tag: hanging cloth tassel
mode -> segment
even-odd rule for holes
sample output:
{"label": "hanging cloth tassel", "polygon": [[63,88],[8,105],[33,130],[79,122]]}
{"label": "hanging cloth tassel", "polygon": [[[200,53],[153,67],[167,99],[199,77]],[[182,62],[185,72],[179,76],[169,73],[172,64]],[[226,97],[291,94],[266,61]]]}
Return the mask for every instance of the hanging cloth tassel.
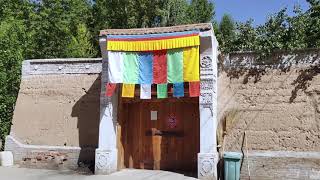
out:
{"label": "hanging cloth tassel", "polygon": [[135,84],[127,84],[123,83],[122,88],[122,97],[124,97],[133,98],[134,96],[135,88]]}
{"label": "hanging cloth tassel", "polygon": [[200,83],[199,81],[197,82],[189,82],[189,96],[192,97],[199,97],[200,95]]}
{"label": "hanging cloth tassel", "polygon": [[167,98],[168,97],[167,93],[168,95],[167,90],[167,84],[157,84],[157,98],[161,99],[162,98]]}
{"label": "hanging cloth tassel", "polygon": [[184,97],[184,83],[174,83],[173,86],[173,97]]}
{"label": "hanging cloth tassel", "polygon": [[140,99],[151,99],[151,84],[141,84],[140,87]]}
{"label": "hanging cloth tassel", "polygon": [[118,51],[151,51],[181,48],[200,45],[200,39],[198,31],[186,31],[188,32],[168,33],[149,35],[133,35],[135,36],[121,35],[115,36],[111,35],[107,36],[107,50]]}
{"label": "hanging cloth tassel", "polygon": [[106,86],[106,94],[104,94],[108,97],[111,97],[114,93],[116,88],[116,84],[112,83],[107,83]]}

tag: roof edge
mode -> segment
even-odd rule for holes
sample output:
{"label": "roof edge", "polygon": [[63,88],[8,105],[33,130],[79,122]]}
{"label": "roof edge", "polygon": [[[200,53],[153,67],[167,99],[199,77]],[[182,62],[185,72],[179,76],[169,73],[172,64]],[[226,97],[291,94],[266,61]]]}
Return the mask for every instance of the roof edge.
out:
{"label": "roof edge", "polygon": [[154,34],[163,33],[178,32],[194,30],[204,31],[213,29],[212,28],[212,23],[201,23],[197,24],[191,24],[175,26],[165,27],[144,28],[122,29],[109,29],[101,30],[100,32],[100,36],[113,35],[135,35]]}

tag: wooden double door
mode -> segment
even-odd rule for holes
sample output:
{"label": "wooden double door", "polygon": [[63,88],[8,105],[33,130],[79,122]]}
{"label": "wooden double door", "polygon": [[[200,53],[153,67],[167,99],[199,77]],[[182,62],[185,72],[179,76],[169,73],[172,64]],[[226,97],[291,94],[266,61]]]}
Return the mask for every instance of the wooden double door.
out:
{"label": "wooden double door", "polygon": [[122,122],[121,139],[123,147],[123,163],[126,168],[157,169],[179,172],[196,172],[197,168],[197,154],[200,148],[199,141],[199,112],[198,99],[196,98],[184,99],[169,99],[161,101],[154,101],[144,102],[146,101],[124,103],[122,106],[122,112],[124,116]]}

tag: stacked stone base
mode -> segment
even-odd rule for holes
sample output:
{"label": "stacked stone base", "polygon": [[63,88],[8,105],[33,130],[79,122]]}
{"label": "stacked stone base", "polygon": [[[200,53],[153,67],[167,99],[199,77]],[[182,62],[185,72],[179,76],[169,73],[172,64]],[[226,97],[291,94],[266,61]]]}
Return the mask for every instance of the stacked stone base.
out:
{"label": "stacked stone base", "polygon": [[[71,170],[78,170],[81,165],[81,160],[79,159],[81,151],[82,151],[80,147],[63,147],[59,146],[27,145],[21,143],[12,136],[10,135],[6,137],[5,150],[13,152],[14,164],[19,165],[20,167],[45,169],[64,170],[68,169]],[[95,151],[93,149],[90,151]],[[91,163],[94,164],[94,162]]]}
{"label": "stacked stone base", "polygon": [[320,153],[316,152],[302,152],[280,151],[256,151],[254,152],[249,152],[248,160],[245,155],[244,157],[241,170],[241,179],[262,180],[286,179],[295,180],[302,180],[300,179],[309,180],[316,180],[320,179]]}

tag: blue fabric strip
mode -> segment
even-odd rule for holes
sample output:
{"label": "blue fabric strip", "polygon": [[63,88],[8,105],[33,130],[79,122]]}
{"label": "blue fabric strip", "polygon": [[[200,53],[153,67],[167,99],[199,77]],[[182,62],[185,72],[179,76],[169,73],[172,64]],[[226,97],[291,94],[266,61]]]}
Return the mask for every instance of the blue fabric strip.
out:
{"label": "blue fabric strip", "polygon": [[107,38],[116,38],[118,39],[122,38],[120,39],[135,38],[147,38],[160,37],[177,36],[183,35],[187,35],[195,33],[199,33],[199,31],[185,31],[183,32],[166,33],[154,34],[138,35],[108,35]]}
{"label": "blue fabric strip", "polygon": [[139,84],[152,84],[153,80],[153,54],[149,52],[143,52],[145,53],[140,53],[138,54],[139,72]]}
{"label": "blue fabric strip", "polygon": [[173,96],[176,97],[184,97],[184,83],[174,83],[173,86]]}

